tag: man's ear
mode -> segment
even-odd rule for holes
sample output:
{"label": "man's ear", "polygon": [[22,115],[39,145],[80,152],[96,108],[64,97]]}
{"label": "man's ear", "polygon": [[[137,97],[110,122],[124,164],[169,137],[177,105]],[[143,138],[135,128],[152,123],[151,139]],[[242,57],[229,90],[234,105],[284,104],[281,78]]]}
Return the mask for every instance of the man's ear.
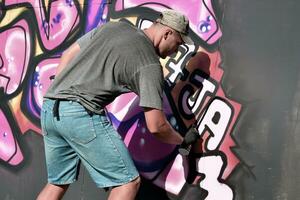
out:
{"label": "man's ear", "polygon": [[168,36],[168,33],[166,31],[164,34],[164,39],[166,40]]}
{"label": "man's ear", "polygon": [[168,28],[168,29],[165,30],[164,35],[164,39],[167,39],[168,35],[171,35],[172,34],[172,30]]}

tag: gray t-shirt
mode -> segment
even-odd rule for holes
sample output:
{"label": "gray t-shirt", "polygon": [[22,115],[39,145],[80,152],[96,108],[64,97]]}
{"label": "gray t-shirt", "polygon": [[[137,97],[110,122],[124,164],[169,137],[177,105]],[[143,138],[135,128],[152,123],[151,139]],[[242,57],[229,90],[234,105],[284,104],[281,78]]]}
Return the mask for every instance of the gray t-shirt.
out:
{"label": "gray t-shirt", "polygon": [[109,22],[104,25],[94,29],[76,41],[80,46],[80,51],[54,80],[44,97],[47,98],[53,98],[73,100],[77,100],[86,108],[96,113],[101,113],[104,107],[113,101],[118,95],[131,91],[137,94],[140,99],[139,105],[143,107],[155,108],[162,110],[163,78],[163,72],[159,60],[152,43],[143,31],[126,22]]}

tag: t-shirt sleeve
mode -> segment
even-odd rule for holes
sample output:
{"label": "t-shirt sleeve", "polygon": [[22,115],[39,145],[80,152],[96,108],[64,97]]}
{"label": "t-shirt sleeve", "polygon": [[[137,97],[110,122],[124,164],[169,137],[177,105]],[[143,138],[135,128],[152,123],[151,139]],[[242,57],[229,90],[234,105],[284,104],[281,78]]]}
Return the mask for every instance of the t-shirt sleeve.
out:
{"label": "t-shirt sleeve", "polygon": [[80,48],[84,48],[88,43],[89,45],[89,41],[93,39],[93,38],[97,32],[99,28],[97,28],[99,27],[95,28],[85,34],[78,39],[77,42],[79,44]]}
{"label": "t-shirt sleeve", "polygon": [[137,86],[136,85],[138,95],[140,99],[139,106],[143,107],[159,109],[160,110],[164,109],[163,108],[163,101],[162,103],[163,95],[163,85],[164,79],[162,69],[160,65],[159,64],[156,64],[152,65],[146,66],[142,68],[136,73],[135,74],[133,78],[135,79]]}

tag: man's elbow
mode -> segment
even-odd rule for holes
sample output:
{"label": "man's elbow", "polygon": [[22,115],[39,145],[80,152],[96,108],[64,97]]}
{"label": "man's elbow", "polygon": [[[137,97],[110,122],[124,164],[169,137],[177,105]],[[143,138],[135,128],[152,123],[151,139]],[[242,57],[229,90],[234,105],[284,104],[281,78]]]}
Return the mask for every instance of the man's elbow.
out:
{"label": "man's elbow", "polygon": [[156,127],[151,126],[150,128],[149,126],[147,127],[150,133],[154,135],[158,133],[159,131],[160,130]]}
{"label": "man's elbow", "polygon": [[163,112],[160,110],[154,109],[150,109],[152,110],[146,110],[145,112],[145,116],[147,127],[150,133],[154,134],[155,135],[159,135],[167,131],[165,130],[168,129],[168,123]]}
{"label": "man's elbow", "polygon": [[147,127],[150,133],[154,134],[152,135],[157,135],[163,132],[164,132],[165,123],[159,123],[161,124],[156,124],[148,125]]}

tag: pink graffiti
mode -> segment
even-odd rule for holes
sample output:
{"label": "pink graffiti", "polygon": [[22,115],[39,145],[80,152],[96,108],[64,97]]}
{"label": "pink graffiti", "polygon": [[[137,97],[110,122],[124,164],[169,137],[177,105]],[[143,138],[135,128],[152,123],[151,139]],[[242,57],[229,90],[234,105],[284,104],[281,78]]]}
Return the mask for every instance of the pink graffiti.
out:
{"label": "pink graffiti", "polygon": [[79,23],[78,9],[75,5],[74,0],[63,0],[51,1],[51,4],[46,6],[41,3],[44,1],[34,0],[11,0],[9,1],[5,1],[6,6],[24,3],[27,3],[31,4],[34,10],[39,29],[40,36],[42,41],[42,46],[43,44],[46,49],[50,50],[62,44],[70,34],[76,27]]}
{"label": "pink graffiti", "polygon": [[28,63],[30,54],[30,42],[28,30],[28,25],[25,20],[21,20],[16,24],[9,29],[1,33],[0,34],[0,41],[2,41],[0,44],[0,87],[4,88],[6,94],[11,94],[16,91],[19,86],[23,80],[28,67]]}
{"label": "pink graffiti", "polygon": [[177,155],[177,156],[174,161],[169,164],[154,182],[156,185],[174,194],[178,195],[182,188],[186,182],[187,177],[188,173],[188,164],[186,158],[184,158],[180,155]]}
{"label": "pink graffiti", "polygon": [[161,11],[167,7],[180,11],[186,14],[190,21],[190,28],[203,40],[209,44],[214,44],[222,35],[222,33],[217,22],[212,5],[211,0],[201,0],[203,1],[188,0],[184,1],[180,0],[154,0],[150,1],[144,0],[130,0],[124,1],[118,0],[116,3],[116,10],[119,11],[138,6],[148,7],[158,11]]}
{"label": "pink graffiti", "polygon": [[[232,122],[229,126],[225,134],[224,140],[223,141],[219,148],[219,150],[225,153],[227,158],[227,162],[228,162],[224,172],[222,178],[225,179],[230,175],[232,171],[237,165],[240,161],[232,151],[232,147],[236,146],[236,145],[232,138],[230,134],[237,119],[241,110],[241,104],[238,103],[228,98],[224,92],[224,91],[221,84],[219,84],[218,91],[217,89],[216,96],[221,97],[229,102],[233,108],[235,112],[233,114]],[[209,56],[211,63],[208,74],[215,80],[219,83],[221,83],[224,71],[220,66],[221,62],[221,56],[219,51],[217,51],[213,53],[204,52]]]}
{"label": "pink graffiti", "polygon": [[[135,94],[129,93],[121,96],[106,108],[112,119],[114,127],[118,130],[129,150],[141,175],[153,181],[153,183],[169,192],[178,195],[185,183],[189,172],[188,159],[178,155],[176,146],[162,143],[155,139],[147,130],[142,108],[138,107],[139,99]],[[4,2],[6,6],[27,3],[32,5],[38,25],[38,34],[40,34],[42,51],[54,49],[68,40],[79,24],[80,20],[79,15],[80,11],[76,0],[63,0],[51,1],[45,6],[45,1],[33,0],[10,0]],[[26,21],[22,20],[4,32],[0,33],[0,41],[5,41],[0,44],[0,87],[4,87],[6,94],[12,94],[21,84],[26,73],[31,49],[29,39],[28,27]],[[117,0],[115,10],[121,11],[138,6],[147,7],[159,11],[167,7],[181,11],[189,17],[191,29],[197,37],[195,41],[200,38],[208,44],[214,44],[221,37],[222,33],[218,25],[212,6],[211,0],[196,1],[192,0],[155,0],[151,1],[139,0],[129,0],[125,1]],[[232,119],[221,143],[217,150],[225,153],[227,161],[224,173],[219,175],[225,180],[237,166],[239,160],[231,149],[236,145],[231,136],[232,131],[242,106],[226,97],[221,85],[224,70],[219,67],[221,60],[219,52],[212,53],[204,52],[209,56],[210,62],[208,72],[201,68],[203,63],[200,56],[195,62],[196,67],[210,75],[210,78],[217,82],[218,88],[214,96],[207,97],[199,110],[205,110],[205,105],[215,96],[220,97],[228,102],[234,109]],[[60,58],[48,58],[38,63],[34,71],[26,100],[26,108],[38,118],[43,96],[51,81],[50,77],[54,74]],[[0,137],[0,159],[12,165],[17,165],[22,162],[23,156],[17,141],[12,132],[9,122],[1,109],[0,116],[1,120]],[[86,31],[105,22],[108,11],[107,6],[103,7],[102,1],[91,0],[84,7],[87,13]],[[20,107],[21,99],[11,98],[12,111],[22,134],[30,129],[40,133],[39,129],[25,116]],[[164,111],[172,125],[178,126],[176,120],[172,111],[177,109],[171,102],[171,97],[164,96]],[[193,47],[192,52],[199,47]],[[177,64],[181,71],[181,64]],[[188,63],[193,63],[192,58]],[[44,57],[46,52],[42,52]],[[200,54],[195,54],[195,58]],[[184,56],[182,60],[188,58]]]}
{"label": "pink graffiti", "polygon": [[33,98],[30,100],[32,101],[34,100],[38,107],[41,108],[43,97],[46,92],[52,81],[52,77],[55,75],[56,71],[56,67],[58,66],[59,62],[59,58],[52,58],[41,61],[35,68],[33,83],[32,87],[33,93]]}
{"label": "pink graffiti", "polygon": [[9,163],[11,165],[18,165],[23,159],[23,155],[17,142],[14,136],[11,128],[2,110],[0,110],[0,119],[1,123],[0,130],[0,159],[4,161]]}

